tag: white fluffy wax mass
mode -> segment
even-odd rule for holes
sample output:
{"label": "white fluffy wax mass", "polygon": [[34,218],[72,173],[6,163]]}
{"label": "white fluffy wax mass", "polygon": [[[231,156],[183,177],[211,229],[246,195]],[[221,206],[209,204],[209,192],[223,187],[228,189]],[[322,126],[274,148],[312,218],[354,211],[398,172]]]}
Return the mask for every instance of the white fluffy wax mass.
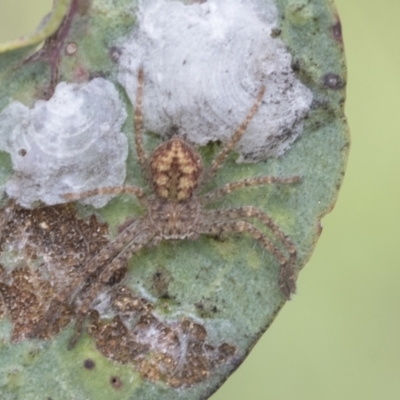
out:
{"label": "white fluffy wax mass", "polygon": [[138,24],[128,38],[121,43],[122,53],[119,62],[119,80],[126,90],[133,104],[136,100],[137,73],[140,66],[144,67],[145,81],[143,105],[145,128],[166,137],[172,132],[185,137],[193,143],[204,145],[208,142],[218,140],[226,141],[244,119],[262,85],[266,85],[266,92],[260,110],[251,122],[237,149],[244,160],[250,161],[282,155],[302,132],[304,118],[308,113],[312,100],[312,92],[301,83],[291,68],[291,56],[281,39],[271,37],[272,30],[277,27],[277,10],[273,0],[266,0],[259,9],[257,0],[211,0],[186,4],[178,1],[158,0],[146,0],[139,3]]}
{"label": "white fluffy wax mass", "polygon": [[[6,192],[22,206],[29,207],[36,201],[41,201],[48,205],[66,202],[63,195],[67,193],[84,191],[102,187],[122,185],[125,179],[128,148],[127,140],[121,129],[127,115],[117,91],[112,83],[102,78],[97,78],[85,84],[69,84],[62,82],[58,84],[52,97],[48,101],[38,100],[31,109],[19,102],[13,102],[0,113],[0,150],[7,151],[11,156],[14,174],[6,184]],[[91,204],[99,207],[104,205],[109,198],[102,197],[86,200]]]}

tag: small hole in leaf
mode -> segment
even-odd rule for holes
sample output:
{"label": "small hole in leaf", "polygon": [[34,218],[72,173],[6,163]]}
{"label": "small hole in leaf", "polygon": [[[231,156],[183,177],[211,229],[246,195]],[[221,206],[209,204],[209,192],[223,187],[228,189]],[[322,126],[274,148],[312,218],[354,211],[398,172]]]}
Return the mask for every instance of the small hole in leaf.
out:
{"label": "small hole in leaf", "polygon": [[122,385],[122,381],[118,378],[120,377],[116,377],[114,376],[110,378],[110,382],[112,386],[116,389],[119,389]]}
{"label": "small hole in leaf", "polygon": [[337,75],[333,73],[329,73],[325,75],[324,74],[323,81],[324,86],[325,86],[331,89],[339,89],[343,87],[344,86],[342,81],[340,77]]}

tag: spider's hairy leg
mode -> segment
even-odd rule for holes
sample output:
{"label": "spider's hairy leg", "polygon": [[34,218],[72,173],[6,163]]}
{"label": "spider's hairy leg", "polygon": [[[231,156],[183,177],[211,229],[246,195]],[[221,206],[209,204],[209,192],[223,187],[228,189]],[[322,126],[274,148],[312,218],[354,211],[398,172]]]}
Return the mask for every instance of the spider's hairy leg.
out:
{"label": "spider's hairy leg", "polygon": [[212,191],[207,193],[200,198],[200,204],[205,205],[211,203],[232,192],[232,191],[247,187],[257,186],[274,183],[283,184],[288,184],[297,182],[301,180],[301,176],[294,176],[285,178],[281,177],[267,176],[258,177],[250,178],[234,182],[229,183],[223,186]]}
{"label": "spider's hairy leg", "polygon": [[148,165],[148,161],[146,153],[143,146],[143,126],[142,103],[144,87],[144,72],[142,66],[138,72],[138,82],[137,91],[135,112],[134,117],[134,132],[136,151],[139,163],[141,167],[142,173],[147,179],[148,173],[147,174]]}
{"label": "spider's hairy leg", "polygon": [[297,254],[297,250],[294,244],[268,214],[258,208],[251,206],[244,206],[244,207],[222,210],[214,210],[207,213],[209,220],[219,220],[230,221],[240,218],[253,218],[257,219],[270,229],[273,235],[281,241],[289,254],[289,256],[284,265],[284,269],[281,267],[279,279],[279,286],[287,298],[289,298],[291,293],[294,293],[296,288],[296,282],[295,265]]}
{"label": "spider's hairy leg", "polygon": [[204,225],[201,229],[201,233],[206,234],[217,234],[238,232],[247,233],[262,244],[265,249],[266,249],[276,258],[280,265],[279,278],[279,283],[280,289],[285,298],[290,299],[290,295],[295,291],[295,279],[294,275],[288,266],[289,263],[287,258],[267,236],[260,230],[250,223],[242,220],[232,221],[216,220],[214,223]]}
{"label": "spider's hairy leg", "polygon": [[265,92],[265,86],[263,85],[260,90],[258,94],[255,102],[242,123],[230,139],[224,146],[216,157],[212,162],[208,170],[204,175],[202,182],[203,184],[213,177],[218,170],[222,165],[229,153],[240,139],[243,135],[246,130],[248,125],[258,110]]}
{"label": "spider's hairy leg", "polygon": [[142,226],[145,225],[143,218],[139,218],[133,222],[110,243],[102,249],[84,265],[84,275],[78,276],[70,282],[68,287],[57,296],[59,301],[64,302],[72,303],[82,290],[88,278],[95,273],[98,273],[107,267],[110,262],[123,251],[125,247],[131,243],[142,231]]}
{"label": "spider's hairy leg", "polygon": [[103,286],[107,284],[115,273],[125,266],[127,261],[136,253],[149,243],[154,235],[152,231],[148,230],[142,231],[105,267],[92,283],[92,284],[88,290],[84,295],[83,303],[78,307],[76,327],[74,335],[70,339],[68,348],[71,349],[74,347],[82,333],[84,321],[89,311],[91,304],[98,295]]}
{"label": "spider's hairy leg", "polygon": [[131,223],[123,232],[118,235],[116,239],[103,248],[84,265],[82,273],[74,278],[65,289],[58,293],[52,301],[48,309],[34,332],[34,336],[37,336],[40,332],[44,331],[58,319],[59,315],[60,304],[72,304],[75,299],[82,291],[89,277],[107,266],[107,262],[116,256],[123,250],[127,243],[130,243],[136,236],[136,232],[140,230],[140,226],[144,223],[142,218],[139,218]]}
{"label": "spider's hairy leg", "polygon": [[9,202],[6,206],[6,207],[1,210],[0,217],[0,245],[2,241],[2,234],[4,229],[13,217],[15,213],[15,211],[17,207],[16,201],[13,199],[9,201]]}
{"label": "spider's hairy leg", "polygon": [[130,194],[136,196],[142,206],[147,207],[147,197],[143,189],[139,187],[135,186],[118,186],[116,187],[109,187],[99,188],[91,190],[78,193],[68,193],[62,196],[66,199],[70,201],[81,200],[95,196],[100,195],[111,195]]}

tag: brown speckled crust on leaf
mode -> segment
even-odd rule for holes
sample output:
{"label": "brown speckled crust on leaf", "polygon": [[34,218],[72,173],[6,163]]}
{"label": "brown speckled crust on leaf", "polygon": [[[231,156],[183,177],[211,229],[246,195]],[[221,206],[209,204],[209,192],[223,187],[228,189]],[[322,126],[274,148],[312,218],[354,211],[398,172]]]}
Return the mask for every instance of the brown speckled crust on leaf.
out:
{"label": "brown speckled crust on leaf", "polygon": [[[97,348],[105,356],[120,362],[133,364],[144,378],[155,381],[162,381],[173,387],[188,387],[207,378],[215,367],[234,361],[235,347],[225,342],[217,347],[207,343],[207,332],[203,326],[186,318],[179,321],[163,321],[154,314],[153,307],[148,301],[133,295],[126,286],[119,286],[113,293],[112,305],[117,314],[111,321],[101,321],[97,312],[92,312],[92,320],[89,326],[89,333],[95,339]],[[134,325],[132,329],[127,329],[130,325]]]}
{"label": "brown speckled crust on leaf", "polygon": [[[87,259],[108,243],[106,226],[93,217],[87,220],[78,217],[72,205],[28,209],[12,206],[12,217],[6,219],[5,213],[7,209],[2,209],[3,226],[2,249],[8,252],[19,252],[24,259],[11,270],[0,267],[0,318],[8,317],[12,325],[12,342],[19,342],[34,337],[42,339],[51,339],[57,336],[65,327],[76,319],[76,313],[73,306],[58,301],[57,294],[69,280],[74,279],[81,274],[85,275],[82,269]],[[207,332],[203,326],[188,319],[164,321],[154,314],[154,307],[151,302],[140,297],[134,296],[129,288],[118,284],[125,274],[118,271],[106,285],[105,291],[109,294],[112,313],[116,315],[111,321],[102,320],[97,311],[92,310],[88,333],[94,339],[98,349],[104,356],[120,363],[130,364],[146,379],[162,381],[173,387],[190,386],[207,378],[212,370],[219,365],[228,363],[234,359],[235,347],[225,342],[216,348],[207,342]],[[46,329],[36,330],[50,308],[55,311],[51,323],[46,325]]]}

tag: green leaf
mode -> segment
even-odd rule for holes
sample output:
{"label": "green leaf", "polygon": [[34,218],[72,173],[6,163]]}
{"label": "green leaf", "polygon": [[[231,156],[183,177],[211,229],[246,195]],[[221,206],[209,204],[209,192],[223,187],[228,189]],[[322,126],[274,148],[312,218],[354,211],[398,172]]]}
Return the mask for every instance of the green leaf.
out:
{"label": "green leaf", "polygon": [[[4,194],[1,224],[2,236],[0,303],[0,383],[2,398],[105,399],[204,399],[211,395],[240,364],[286,302],[278,286],[279,263],[276,258],[247,234],[235,234],[218,237],[202,236],[198,240],[164,241],[155,247],[145,248],[131,257],[126,277],[116,276],[102,289],[107,300],[88,316],[85,332],[73,349],[68,351],[68,342],[74,332],[75,311],[61,303],[48,330],[35,337],[35,326],[69,281],[80,274],[88,261],[116,236],[121,225],[133,217],[145,214],[136,199],[125,195],[114,198],[104,207],[97,209],[89,205],[55,205],[35,203],[32,210],[10,204]],[[293,242],[297,250],[297,271],[301,270],[311,255],[321,230],[320,219],[333,208],[342,181],[348,155],[349,139],[343,108],[345,95],[346,75],[339,20],[332,2],[323,0],[276,0],[278,27],[272,34],[282,40],[292,57],[292,67],[298,79],[312,91],[313,100],[301,135],[282,156],[251,163],[237,163],[238,155],[233,152],[219,172],[205,187],[210,190],[227,183],[255,176],[270,175],[284,177],[300,175],[301,181],[294,184],[275,184],[237,190],[209,208],[227,208],[251,205],[266,211]],[[0,146],[4,151],[0,153],[0,180],[4,187],[17,178],[18,155],[26,160],[27,141],[16,141],[22,147],[14,155],[11,145],[18,121],[27,117],[29,111],[21,105],[8,108],[16,100],[31,108],[38,99],[54,99],[57,82],[83,83],[98,76],[114,83],[129,115],[122,129],[129,142],[126,183],[145,186],[137,160],[134,143],[132,106],[117,78],[121,45],[137,25],[136,2],[103,0],[58,2],[46,27],[20,45],[3,45],[0,60],[1,99],[0,103]],[[217,142],[198,148],[207,166],[221,147]],[[145,136],[146,151],[150,152],[163,140],[158,134],[147,132]],[[258,5],[268,14],[272,2],[257,1]],[[47,38],[41,50],[32,49],[42,38]],[[79,167],[82,156],[69,156]],[[196,2],[186,1],[186,7],[202,7]],[[49,177],[58,173],[49,162]],[[88,179],[98,171],[87,169]],[[105,154],[113,145],[105,142]],[[100,131],[103,121],[94,127]],[[117,100],[109,107],[119,107]],[[275,243],[275,236],[265,232]],[[122,124],[123,111],[117,120]],[[33,190],[28,185],[20,190]],[[105,111],[92,118],[101,118]],[[106,101],[114,95],[104,95]]]}

